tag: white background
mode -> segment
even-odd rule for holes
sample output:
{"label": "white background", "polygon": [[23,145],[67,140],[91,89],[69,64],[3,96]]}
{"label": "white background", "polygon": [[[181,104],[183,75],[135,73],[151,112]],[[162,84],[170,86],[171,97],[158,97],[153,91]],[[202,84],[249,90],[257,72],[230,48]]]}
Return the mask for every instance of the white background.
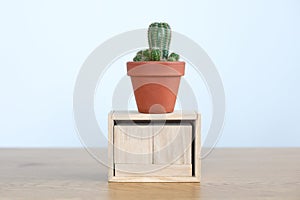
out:
{"label": "white background", "polygon": [[[0,89],[0,147],[78,147],[82,146],[77,136],[74,126],[72,106],[73,91],[76,78],[82,64],[91,52],[104,41],[122,32],[142,28],[147,28],[150,23],[156,21],[164,21],[169,23],[174,31],[184,34],[196,42],[206,51],[217,67],[224,84],[227,105],[226,120],[222,136],[217,146],[222,147],[289,147],[300,146],[300,94],[299,90],[300,80],[300,3],[296,0],[251,0],[163,1],[159,0],[145,1],[95,1],[54,0],[44,1],[34,0],[20,1],[13,0],[9,1],[0,1]],[[110,82],[117,83],[126,69],[121,62],[118,76],[110,76]],[[198,94],[199,105],[210,107],[204,92],[203,102]],[[205,115],[209,119],[209,109],[202,108]],[[103,91],[109,91],[114,89],[112,84]],[[201,88],[202,79],[197,79]],[[209,125],[206,119],[204,128]],[[107,110],[111,109],[108,102]]]}

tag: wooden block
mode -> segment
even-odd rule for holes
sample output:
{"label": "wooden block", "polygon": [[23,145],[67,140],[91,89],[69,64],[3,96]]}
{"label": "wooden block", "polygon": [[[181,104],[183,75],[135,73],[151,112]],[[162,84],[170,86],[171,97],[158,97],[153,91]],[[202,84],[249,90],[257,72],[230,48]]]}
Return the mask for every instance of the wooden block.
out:
{"label": "wooden block", "polygon": [[155,133],[154,140],[154,164],[172,164],[170,163],[179,164],[191,164],[191,153],[192,131],[192,124],[187,124],[173,125],[165,125],[160,127],[158,126],[153,127],[154,135]]}
{"label": "wooden block", "polygon": [[113,168],[109,168],[108,179],[109,182],[200,182],[201,168],[200,152],[201,146],[201,121],[200,114],[193,112],[177,112],[166,114],[143,114],[135,112],[127,112],[112,111],[109,116],[109,130],[108,137],[109,143],[113,144],[108,146],[109,162]]}
{"label": "wooden block", "polygon": [[152,164],[153,156],[152,154],[153,150],[153,137],[151,133],[151,129],[146,126],[142,126],[122,125],[118,126],[114,126],[114,162],[117,163],[136,163],[134,164],[143,163]]}
{"label": "wooden block", "polygon": [[192,166],[191,164],[187,165],[182,165],[184,164],[178,165],[162,165],[150,164],[152,165],[146,164],[116,164],[115,167],[115,176],[122,177],[130,177],[134,176],[143,177],[162,177],[166,176],[183,177],[192,176]]}

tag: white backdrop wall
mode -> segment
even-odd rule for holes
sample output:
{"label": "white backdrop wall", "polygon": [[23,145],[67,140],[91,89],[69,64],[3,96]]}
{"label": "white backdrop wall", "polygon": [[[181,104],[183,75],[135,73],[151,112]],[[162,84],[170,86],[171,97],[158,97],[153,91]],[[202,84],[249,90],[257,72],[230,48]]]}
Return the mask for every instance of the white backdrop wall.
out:
{"label": "white backdrop wall", "polygon": [[[300,129],[299,125],[300,101],[299,87],[300,83],[300,2],[296,0],[246,0],[168,1],[152,0],[151,3],[130,0],[124,1],[96,1],[52,0],[47,1],[31,0],[23,1],[13,0],[9,1],[0,1],[0,89],[1,93],[0,114],[0,147],[82,147],[74,127],[72,104],[72,98],[75,80],[82,64],[91,52],[104,41],[123,32],[140,28],[146,28],[153,21],[167,21],[175,31],[184,34],[196,42],[206,51],[217,67],[224,84],[227,105],[226,118],[223,134],[217,146],[222,147],[289,147],[300,146]],[[118,75],[111,76],[112,82],[117,82]],[[210,120],[205,120],[204,132],[206,131]],[[125,73],[125,64],[118,73]],[[106,113],[98,120],[105,119]],[[107,101],[107,111],[110,105]],[[209,111],[204,111],[209,117]],[[106,91],[113,89],[108,87]],[[106,127],[100,127],[105,131]]]}

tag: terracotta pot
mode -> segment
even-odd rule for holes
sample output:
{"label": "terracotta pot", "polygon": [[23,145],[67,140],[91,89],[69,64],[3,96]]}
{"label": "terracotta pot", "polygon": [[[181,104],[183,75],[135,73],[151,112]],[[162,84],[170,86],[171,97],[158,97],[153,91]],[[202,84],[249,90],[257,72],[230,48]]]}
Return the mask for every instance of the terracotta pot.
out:
{"label": "terracotta pot", "polygon": [[180,82],[180,78],[184,75],[185,67],[185,62],[174,62],[148,61],[146,62],[127,62],[127,73],[131,78],[138,109],[139,112],[144,113],[168,113],[173,112]]}

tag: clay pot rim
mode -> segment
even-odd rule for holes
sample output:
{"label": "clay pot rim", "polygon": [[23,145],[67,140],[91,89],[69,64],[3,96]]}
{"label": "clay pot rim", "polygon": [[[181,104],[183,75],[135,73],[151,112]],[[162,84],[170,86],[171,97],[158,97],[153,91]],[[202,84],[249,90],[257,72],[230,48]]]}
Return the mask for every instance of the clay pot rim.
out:
{"label": "clay pot rim", "polygon": [[[127,62],[127,75],[135,77],[133,76],[139,77],[137,76],[144,77],[174,77],[183,76],[185,72],[185,62],[179,61],[172,62],[164,61],[137,61],[139,62],[129,61],[131,62]],[[153,65],[153,67],[150,66]]]}
{"label": "clay pot rim", "polygon": [[153,63],[154,64],[185,64],[185,62],[183,61],[128,61],[127,64],[129,63],[132,64],[130,63],[143,64],[149,64]]}

